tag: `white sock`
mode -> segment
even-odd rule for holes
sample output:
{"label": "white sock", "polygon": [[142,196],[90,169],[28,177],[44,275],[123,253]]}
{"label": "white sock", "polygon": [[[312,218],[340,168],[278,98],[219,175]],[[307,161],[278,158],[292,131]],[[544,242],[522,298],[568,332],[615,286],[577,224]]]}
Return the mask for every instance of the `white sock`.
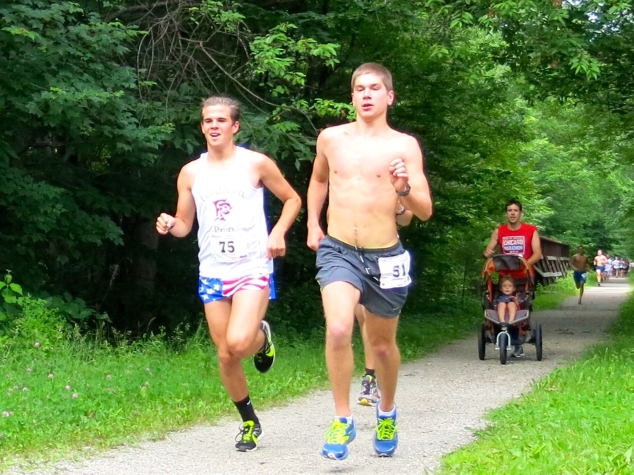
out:
{"label": "white sock", "polygon": [[353,420],[353,417],[351,416],[336,416],[337,421],[338,420],[345,419],[347,424],[351,424]]}
{"label": "white sock", "polygon": [[384,417],[382,418],[388,417],[392,417],[396,416],[396,406],[394,406],[392,410],[385,412],[380,409],[380,407],[377,407],[377,412],[379,417]]}

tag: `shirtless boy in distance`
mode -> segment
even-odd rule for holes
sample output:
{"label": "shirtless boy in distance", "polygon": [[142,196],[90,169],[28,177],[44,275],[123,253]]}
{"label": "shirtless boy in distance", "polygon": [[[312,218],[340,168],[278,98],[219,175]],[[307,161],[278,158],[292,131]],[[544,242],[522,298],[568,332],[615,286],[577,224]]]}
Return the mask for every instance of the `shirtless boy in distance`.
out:
{"label": "shirtless boy in distance", "polygon": [[602,274],[605,270],[605,266],[608,260],[606,256],[603,254],[602,250],[598,250],[596,255],[593,261],[595,268],[597,279],[597,286],[601,285],[602,278]]}
{"label": "shirtless boy in distance", "polygon": [[[398,238],[394,211],[398,200],[422,220],[430,219],[432,212],[432,203],[427,180],[424,173],[422,152],[416,138],[391,129],[387,123],[387,109],[394,101],[391,73],[380,64],[367,63],[357,68],[352,77],[352,101],[357,113],[355,122],[328,128],[322,131],[317,140],[317,152],[308,192],[308,246],[317,252],[318,280],[321,290],[326,322],[326,360],[335,406],[335,417],[321,452],[324,457],[341,460],[348,456],[348,445],[356,436],[349,400],[354,365],[351,341],[354,327],[354,308],[360,302],[366,309],[366,330],[376,361],[376,375],[381,384],[381,399],[377,407],[377,425],[374,435],[374,450],[380,456],[392,456],[397,446],[395,395],[400,359],[396,336],[399,315],[407,295],[410,261]],[[328,237],[324,233],[318,221],[327,195],[329,199]]]}
{"label": "shirtless boy in distance", "polygon": [[589,261],[583,246],[578,246],[577,253],[572,256],[570,264],[574,272],[573,276],[576,286],[580,291],[578,304],[582,304],[582,299],[584,292],[584,286],[587,280],[587,274],[589,267]]}

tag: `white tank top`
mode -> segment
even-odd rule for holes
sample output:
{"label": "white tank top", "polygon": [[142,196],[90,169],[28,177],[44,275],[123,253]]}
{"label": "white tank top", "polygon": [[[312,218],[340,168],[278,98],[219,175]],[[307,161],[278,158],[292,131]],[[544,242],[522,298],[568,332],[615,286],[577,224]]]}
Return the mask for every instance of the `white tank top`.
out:
{"label": "white tank top", "polygon": [[247,150],[236,146],[235,156],[225,168],[216,170],[210,168],[207,161],[208,153],[203,153],[197,161],[197,168],[192,190],[195,202],[198,222],[199,272],[201,277],[228,279],[242,277],[255,274],[269,274],[273,272],[273,261],[266,257],[268,234],[263,199],[263,188],[254,188],[249,179],[249,159]]}

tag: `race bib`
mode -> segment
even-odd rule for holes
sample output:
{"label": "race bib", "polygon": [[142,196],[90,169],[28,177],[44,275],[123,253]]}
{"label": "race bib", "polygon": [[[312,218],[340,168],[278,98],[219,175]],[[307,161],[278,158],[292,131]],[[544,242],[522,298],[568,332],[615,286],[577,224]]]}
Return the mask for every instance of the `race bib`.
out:
{"label": "race bib", "polygon": [[523,236],[503,236],[501,246],[503,254],[513,254],[523,256],[524,252],[526,248],[525,237]]}
{"label": "race bib", "polygon": [[248,250],[247,240],[245,236],[233,233],[223,233],[221,234],[213,234],[211,237],[211,247],[214,260],[221,262],[232,262],[238,260],[247,256]]}
{"label": "race bib", "polygon": [[380,288],[384,289],[388,289],[405,287],[411,283],[411,279],[409,274],[410,270],[410,254],[405,250],[402,254],[389,257],[383,257],[378,259],[378,263],[380,272]]}

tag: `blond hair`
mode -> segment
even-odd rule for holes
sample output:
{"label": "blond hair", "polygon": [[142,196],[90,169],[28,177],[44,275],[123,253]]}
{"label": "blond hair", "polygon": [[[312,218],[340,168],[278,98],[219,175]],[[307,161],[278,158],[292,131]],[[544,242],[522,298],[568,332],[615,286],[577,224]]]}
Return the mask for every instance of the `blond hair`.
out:
{"label": "blond hair", "polygon": [[231,119],[234,123],[240,120],[241,112],[241,106],[240,102],[234,99],[227,96],[212,96],[202,101],[201,106],[201,119],[205,108],[209,106],[222,105],[230,107],[230,115]]}
{"label": "blond hair", "polygon": [[500,278],[499,283],[500,287],[504,282],[510,282],[514,287],[515,285],[515,283],[513,278],[509,275],[505,275]]}
{"label": "blond hair", "polygon": [[354,89],[356,80],[360,75],[371,73],[375,74],[380,77],[388,92],[389,91],[393,90],[393,84],[392,75],[390,71],[385,67],[377,63],[368,62],[361,65],[353,72],[351,80],[351,89]]}

